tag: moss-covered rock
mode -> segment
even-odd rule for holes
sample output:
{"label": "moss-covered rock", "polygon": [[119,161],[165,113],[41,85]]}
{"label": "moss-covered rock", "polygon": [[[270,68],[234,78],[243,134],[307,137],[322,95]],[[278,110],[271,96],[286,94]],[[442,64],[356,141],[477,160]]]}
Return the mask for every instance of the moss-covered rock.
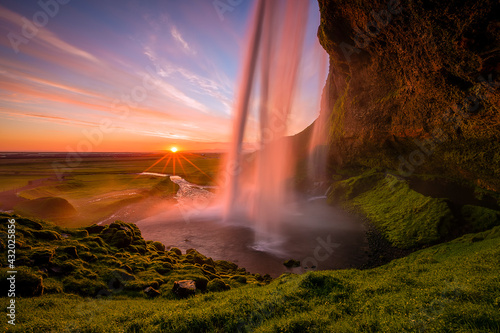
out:
{"label": "moss-covered rock", "polygon": [[99,294],[101,295],[109,293],[107,286],[103,281],[94,279],[80,278],[68,277],[62,280],[64,291],[66,293],[74,293],[82,296],[89,297],[93,297]]}
{"label": "moss-covered rock", "polygon": [[[412,190],[407,182],[390,175],[386,175],[364,191],[344,203],[346,207],[360,211],[373,223],[394,246],[405,248],[431,244],[437,242],[447,235],[456,218],[450,208],[448,202],[444,199],[428,197]],[[362,176],[357,176],[355,181],[348,179],[341,182],[343,187],[356,186]],[[336,192],[330,192],[329,201],[339,200],[333,197]],[[366,176],[372,178],[372,175]]]}
{"label": "moss-covered rock", "polygon": [[165,251],[165,245],[160,242],[154,241],[156,242],[152,242],[153,247],[158,251]]}
{"label": "moss-covered rock", "polygon": [[94,224],[85,228],[88,232],[90,234],[98,234],[103,231],[106,227],[101,225]]}
{"label": "moss-covered rock", "polygon": [[31,252],[30,257],[33,261],[34,266],[39,266],[49,264],[52,260],[54,256],[56,250],[52,249],[36,248],[38,249],[33,249]]}
{"label": "moss-covered rock", "polygon": [[168,251],[172,253],[173,253],[178,256],[181,256],[182,255],[182,251],[179,249],[175,247],[173,247]]}
{"label": "moss-covered rock", "polygon": [[52,230],[35,230],[37,231],[33,231],[32,233],[34,237],[43,240],[50,240],[48,241],[55,240],[59,240],[61,239],[61,235],[57,232]]}
{"label": "moss-covered rock", "polygon": [[225,291],[231,289],[229,288],[232,288],[221,279],[217,278],[208,282],[207,289],[207,291],[216,292]]}
{"label": "moss-covered rock", "polygon": [[39,296],[43,294],[44,290],[43,280],[42,275],[30,268],[24,267],[17,267],[16,269],[17,273],[13,274],[9,274],[7,269],[0,269],[0,288],[6,293],[2,296],[6,296],[7,291],[12,290],[16,296],[28,297]]}
{"label": "moss-covered rock", "polygon": [[[16,251],[16,267],[21,273],[20,277],[26,296],[41,295],[46,281],[45,293],[70,293],[88,297],[94,297],[125,294],[136,297],[147,297],[144,291],[147,287],[160,292],[166,297],[174,297],[171,290],[174,281],[193,280],[197,291],[203,292],[208,289],[209,280],[220,278],[221,270],[241,273],[237,266],[227,262],[219,262],[219,269],[212,259],[204,256],[192,248],[184,256],[179,249],[174,248],[167,252],[163,251],[163,247],[153,242],[147,242],[143,239],[139,230],[135,225],[118,221],[102,228],[90,229],[92,235],[88,237],[88,230],[64,228],[43,221],[32,223],[26,218],[17,228],[18,233]],[[12,215],[2,213],[0,228],[5,228],[5,223]],[[36,237],[37,232],[43,232],[48,235],[64,235],[60,237]],[[236,278],[230,281],[238,282],[233,287],[242,285],[242,278]],[[4,268],[7,264],[6,257],[0,257],[0,263]],[[248,275],[248,279],[256,281],[253,275]],[[203,264],[210,272],[203,270]],[[128,240],[121,244],[124,238]]]}
{"label": "moss-covered rock", "polygon": [[498,225],[500,225],[500,212],[495,210],[490,209],[471,205],[464,205],[461,210],[461,213],[464,219],[474,232],[483,231]]}

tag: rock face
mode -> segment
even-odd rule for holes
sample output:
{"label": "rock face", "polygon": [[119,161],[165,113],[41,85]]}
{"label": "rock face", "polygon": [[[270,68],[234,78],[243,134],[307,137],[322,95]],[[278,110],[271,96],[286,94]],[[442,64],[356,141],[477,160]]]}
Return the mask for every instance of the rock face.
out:
{"label": "rock face", "polygon": [[500,3],[495,0],[466,1],[414,0],[407,1],[391,0],[364,0],[356,1],[334,0],[319,0],[321,22],[318,32],[319,40],[330,56],[330,71],[324,93],[328,106],[323,112],[329,112],[331,121],[331,161],[334,168],[356,165],[387,168],[397,171],[406,177],[414,173],[444,174],[471,181],[484,188],[496,191],[500,190],[500,143],[500,18]]}
{"label": "rock face", "polygon": [[184,298],[195,294],[196,290],[195,280],[181,280],[179,281],[175,281],[172,290],[174,294],[181,298]]}

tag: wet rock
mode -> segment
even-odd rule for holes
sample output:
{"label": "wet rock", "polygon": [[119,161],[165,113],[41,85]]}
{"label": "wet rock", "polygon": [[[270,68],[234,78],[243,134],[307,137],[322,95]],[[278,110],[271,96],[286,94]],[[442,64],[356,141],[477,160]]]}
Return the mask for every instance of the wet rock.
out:
{"label": "wet rock", "polygon": [[175,281],[172,290],[174,294],[180,298],[184,298],[195,294],[196,290],[196,284],[194,280],[182,280],[178,281]]}

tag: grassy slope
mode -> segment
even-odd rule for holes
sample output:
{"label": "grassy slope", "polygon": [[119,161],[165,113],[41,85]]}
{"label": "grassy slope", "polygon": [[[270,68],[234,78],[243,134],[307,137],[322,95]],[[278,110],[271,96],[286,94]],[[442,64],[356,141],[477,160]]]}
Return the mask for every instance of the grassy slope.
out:
{"label": "grassy slope", "polygon": [[334,183],[329,193],[330,202],[339,203],[348,209],[358,212],[367,217],[392,245],[405,249],[422,247],[468,232],[483,231],[500,224],[500,212],[495,210],[473,205],[459,205],[445,198],[437,198],[426,196],[412,189],[407,181],[372,169],[353,177]]}
{"label": "grassy slope", "polygon": [[378,268],[367,270],[347,270],[314,272],[301,275],[284,275],[266,286],[256,286],[250,285],[220,293],[209,292],[184,300],[129,298],[117,295],[95,299],[69,295],[50,295],[32,298],[18,298],[18,324],[8,331],[17,332],[77,331],[82,332],[226,332],[244,331],[267,332],[401,332],[407,331],[458,332],[492,332],[500,330],[500,226],[479,234],[470,234],[451,242],[422,250]]}

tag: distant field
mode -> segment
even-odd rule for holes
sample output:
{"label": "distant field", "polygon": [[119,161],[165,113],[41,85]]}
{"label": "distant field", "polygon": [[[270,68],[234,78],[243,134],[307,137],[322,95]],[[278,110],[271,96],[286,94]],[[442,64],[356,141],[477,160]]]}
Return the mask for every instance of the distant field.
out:
{"label": "distant field", "polygon": [[43,178],[43,176],[38,176],[34,175],[32,176],[14,175],[0,175],[0,192],[2,191],[6,191],[11,190],[22,187],[27,185],[30,181],[38,179]]}
{"label": "distant field", "polygon": [[[221,159],[219,154],[210,154],[169,153],[165,154],[89,154],[82,156],[80,161],[66,160],[66,154],[38,155],[8,155],[0,159],[0,192],[24,187],[34,180],[44,180],[17,192],[17,196],[29,200],[47,197],[56,197],[65,199],[77,209],[78,215],[69,220],[67,217],[62,219],[52,218],[58,224],[75,227],[100,221],[125,206],[151,197],[153,193],[157,196],[162,194],[153,190],[163,186],[166,178],[149,175],[138,175],[143,172],[170,174],[178,175],[193,183],[201,185],[214,185]],[[0,203],[4,209],[8,206],[8,197],[0,198]],[[24,213],[13,207],[9,207],[19,213]],[[172,195],[176,193],[163,193]]]}

